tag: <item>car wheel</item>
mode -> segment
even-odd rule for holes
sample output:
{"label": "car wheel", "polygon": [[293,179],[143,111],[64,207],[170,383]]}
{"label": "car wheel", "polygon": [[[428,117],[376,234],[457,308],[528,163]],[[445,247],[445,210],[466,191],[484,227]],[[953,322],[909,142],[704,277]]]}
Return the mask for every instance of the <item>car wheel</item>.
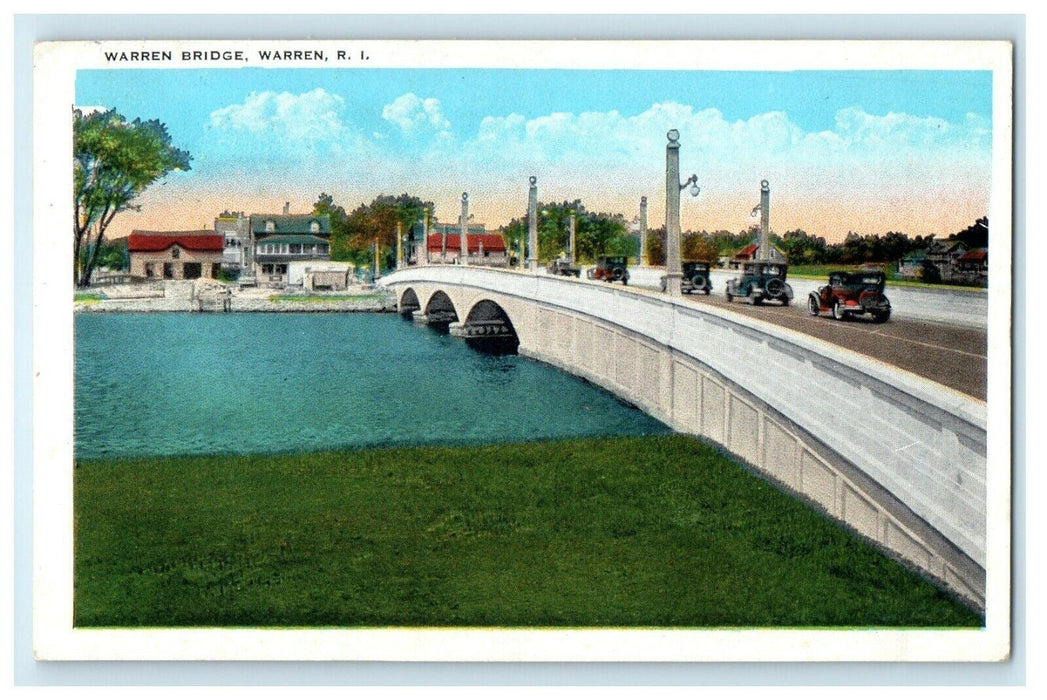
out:
{"label": "car wheel", "polygon": [[790,299],[787,297],[783,297],[781,300],[783,308],[784,307],[788,307],[790,304]]}
{"label": "car wheel", "polygon": [[883,323],[889,320],[891,313],[890,309],[885,311],[877,312],[873,317],[874,322],[879,323]]}
{"label": "car wheel", "polygon": [[843,305],[841,301],[837,300],[833,302],[832,310],[833,318],[837,320],[843,320],[847,317],[843,309]]}
{"label": "car wheel", "polygon": [[624,270],[621,268],[614,268],[611,274],[611,278],[615,281],[621,280],[624,276]]}
{"label": "car wheel", "polygon": [[660,279],[660,288],[663,293],[667,291],[667,283],[665,278]]}
{"label": "car wheel", "polygon": [[818,316],[820,311],[820,302],[814,295],[809,296],[808,303],[808,309],[811,316]]}

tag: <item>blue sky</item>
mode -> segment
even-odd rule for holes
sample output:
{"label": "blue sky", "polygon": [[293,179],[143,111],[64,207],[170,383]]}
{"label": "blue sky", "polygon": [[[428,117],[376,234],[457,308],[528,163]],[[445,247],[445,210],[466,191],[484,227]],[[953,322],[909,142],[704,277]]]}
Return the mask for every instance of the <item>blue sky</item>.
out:
{"label": "blue sky", "polygon": [[293,210],[306,210],[322,189],[350,207],[383,192],[410,192],[437,202],[437,215],[450,220],[460,192],[470,190],[474,211],[492,227],[518,215],[525,204],[527,175],[538,175],[542,200],[582,198],[590,209],[632,215],[641,194],[651,199],[653,226],[662,214],[665,131],[673,126],[681,131],[683,176],[695,171],[704,190],[699,202],[684,202],[684,228],[744,229],[761,178],[772,180],[772,229],[802,228],[834,240],[850,230],[947,234],[986,213],[991,182],[991,73],[984,71],[831,71],[763,72],[489,69],[245,69],[233,70],[90,70],[77,73],[77,105],[114,107],[127,117],[157,118],[167,124],[175,144],[193,154],[193,172],[169,176],[163,192],[146,192],[142,214],[128,215],[124,226],[146,227],[162,217],[168,228],[195,228],[207,207],[258,210],[291,201]]}

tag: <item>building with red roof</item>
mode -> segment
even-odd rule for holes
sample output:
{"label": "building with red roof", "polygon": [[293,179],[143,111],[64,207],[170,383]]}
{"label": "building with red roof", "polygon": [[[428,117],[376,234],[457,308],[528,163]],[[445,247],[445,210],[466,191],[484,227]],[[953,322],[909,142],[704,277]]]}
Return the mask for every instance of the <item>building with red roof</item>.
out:
{"label": "building with red roof", "polygon": [[150,279],[172,279],[176,280],[205,278],[213,279],[219,276],[224,251],[224,235],[211,231],[204,230],[190,231],[152,231],[134,230],[128,238],[128,252],[132,276]]}
{"label": "building with red roof", "polygon": [[[482,224],[469,224],[467,236],[469,264],[504,266],[508,264],[508,257],[505,242],[500,234],[488,233]],[[427,238],[426,247],[429,261],[433,263],[458,263],[461,259],[461,226],[454,224],[436,224]]]}

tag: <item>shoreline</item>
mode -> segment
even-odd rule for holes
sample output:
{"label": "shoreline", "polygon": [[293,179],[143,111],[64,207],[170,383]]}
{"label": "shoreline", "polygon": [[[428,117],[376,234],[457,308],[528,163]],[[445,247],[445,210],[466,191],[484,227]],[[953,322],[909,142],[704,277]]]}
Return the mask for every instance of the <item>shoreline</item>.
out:
{"label": "shoreline", "polygon": [[396,312],[396,299],[392,294],[369,285],[355,285],[344,291],[328,292],[259,288],[241,288],[210,282],[183,282],[179,281],[146,285],[123,285],[108,287],[95,287],[75,292],[73,304],[74,313],[324,313],[340,312],[391,313]]}

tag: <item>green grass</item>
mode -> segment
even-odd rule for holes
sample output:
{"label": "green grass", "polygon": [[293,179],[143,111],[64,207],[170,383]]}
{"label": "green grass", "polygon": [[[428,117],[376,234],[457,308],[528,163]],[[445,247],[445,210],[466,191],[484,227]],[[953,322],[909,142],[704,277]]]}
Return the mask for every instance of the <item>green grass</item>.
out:
{"label": "green grass", "polygon": [[87,305],[99,303],[105,298],[101,294],[97,293],[78,292],[74,294],[74,303],[89,304]]}
{"label": "green grass", "polygon": [[[790,265],[787,274],[791,277],[817,279],[827,279],[830,272],[866,269],[868,267],[875,267],[883,269],[883,265],[872,263],[868,265],[831,265],[827,264],[797,265]],[[896,271],[885,270],[887,278],[887,285],[897,287],[908,287],[955,290],[986,291],[986,287],[967,286],[952,284],[928,283],[908,278],[899,277]]]}
{"label": "green grass", "polygon": [[269,295],[269,301],[282,301],[306,303],[316,303],[369,300],[377,300],[384,299],[385,295],[377,294],[353,295],[339,295],[335,294],[327,295],[277,295]]}
{"label": "green grass", "polygon": [[75,469],[75,625],[80,626],[722,626],[975,627],[983,624],[976,614],[848,533],[699,442],[681,435],[652,438],[600,439],[499,446],[410,448],[261,456],[168,458],[83,462]]}

